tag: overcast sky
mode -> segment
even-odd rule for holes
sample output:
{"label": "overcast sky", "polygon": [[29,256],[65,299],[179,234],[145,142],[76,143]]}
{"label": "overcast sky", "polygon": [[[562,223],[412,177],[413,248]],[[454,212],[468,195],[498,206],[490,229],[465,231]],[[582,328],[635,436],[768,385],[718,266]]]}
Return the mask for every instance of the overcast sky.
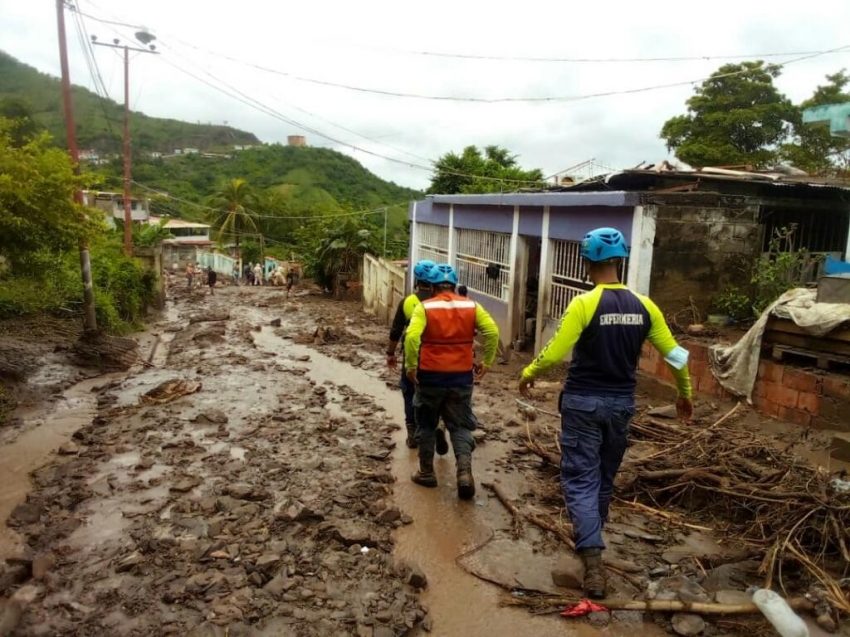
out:
{"label": "overcast sky", "polygon": [[[379,176],[410,187],[426,187],[430,173],[407,164],[427,166],[427,160],[471,144],[499,144],[518,154],[523,167],[539,167],[548,175],[591,158],[617,169],[666,158],[668,153],[657,134],[666,118],[683,112],[692,85],[584,100],[537,103],[491,103],[425,100],[378,95],[297,81],[291,75],[391,92],[478,98],[577,96],[703,79],[728,60],[611,63],[539,62],[450,58],[415,54],[421,51],[503,57],[613,58],[711,56],[829,50],[850,44],[850,1],[826,0],[814,4],[785,0],[720,0],[701,4],[679,0],[584,2],[532,0],[499,4],[477,0],[433,0],[416,3],[382,0],[240,0],[74,0],[81,10],[99,18],[146,26],[159,40],[161,56],[140,55],[131,62],[131,106],[152,116],[228,124],[254,133],[264,142],[285,142],[287,134],[306,134],[309,145],[330,146],[353,156]],[[0,48],[44,72],[59,75],[55,3],[49,0],[0,0]],[[806,98],[827,73],[850,67],[850,49],[787,65],[777,84],[795,102]],[[175,65],[210,83],[220,82],[280,114],[338,141],[332,141],[252,108],[175,69]],[[110,97],[123,101],[121,61],[113,50],[94,47]],[[94,87],[70,15],[68,21],[72,82]],[[102,41],[132,35],[134,30],[86,20],[86,29]],[[249,66],[265,66],[290,75],[273,74]],[[769,60],[779,63],[802,56],[790,55]],[[401,162],[369,155],[366,150]]]}

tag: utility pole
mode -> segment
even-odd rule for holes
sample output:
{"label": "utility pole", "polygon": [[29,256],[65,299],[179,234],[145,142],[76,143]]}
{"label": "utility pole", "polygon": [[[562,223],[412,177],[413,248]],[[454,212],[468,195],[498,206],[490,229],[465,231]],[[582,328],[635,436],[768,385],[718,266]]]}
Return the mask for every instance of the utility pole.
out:
{"label": "utility pole", "polygon": [[[76,139],[71,90],[64,15],[64,0],[56,0],[58,34],[62,80],[62,91],[68,148],[73,164],[74,173],[79,175],[79,156]],[[96,332],[97,327],[88,241],[84,236],[79,243],[80,260],[84,290],[84,332]],[[75,188],[74,199],[77,204],[82,205],[83,201],[82,192]]]}
{"label": "utility pole", "polygon": [[[149,49],[143,49],[120,44],[118,39],[113,40],[113,44],[108,44],[97,42],[96,37],[92,36],[93,44],[118,49],[123,49],[124,69],[124,100],[125,104],[124,115],[123,138],[124,173],[123,186],[124,234],[124,249],[127,256],[132,256],[132,223],[131,200],[131,150],[129,125],[130,121],[129,86],[129,51],[134,51],[145,53],[158,54],[155,50],[155,46],[151,44]],[[143,30],[135,34],[138,39],[146,44],[156,38]]]}
{"label": "utility pole", "polygon": [[387,242],[388,208],[383,208],[384,216],[384,236],[383,255],[385,259],[387,255]]}

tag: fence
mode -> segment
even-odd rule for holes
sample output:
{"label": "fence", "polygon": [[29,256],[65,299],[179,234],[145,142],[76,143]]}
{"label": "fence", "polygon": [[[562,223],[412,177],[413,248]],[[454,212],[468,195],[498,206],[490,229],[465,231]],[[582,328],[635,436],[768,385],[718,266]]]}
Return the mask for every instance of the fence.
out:
{"label": "fence", "polygon": [[508,301],[510,297],[510,251],[511,235],[478,230],[458,229],[456,233],[457,244],[455,262],[459,283],[467,286],[470,290],[493,297],[502,301]]}
{"label": "fence", "polygon": [[392,322],[398,304],[405,296],[405,269],[398,264],[368,254],[364,256],[362,280],[363,309],[373,314],[387,324]]}
{"label": "fence", "polygon": [[233,272],[237,267],[238,263],[237,260],[224,254],[200,251],[197,251],[197,262],[202,268],[211,267],[216,272],[223,275],[232,276]]}
{"label": "fence", "polygon": [[448,227],[422,223],[417,225],[417,245],[416,253],[413,257],[415,262],[425,259],[440,263],[448,262],[448,249],[449,245],[448,236]]}
{"label": "fence", "polygon": [[[593,285],[585,273],[584,262],[580,253],[581,243],[576,241],[551,240],[552,269],[551,284],[551,293],[548,311],[548,318],[559,321],[570,301],[577,296],[592,289]],[[624,258],[620,273],[620,280],[625,284],[628,270],[628,260]]]}

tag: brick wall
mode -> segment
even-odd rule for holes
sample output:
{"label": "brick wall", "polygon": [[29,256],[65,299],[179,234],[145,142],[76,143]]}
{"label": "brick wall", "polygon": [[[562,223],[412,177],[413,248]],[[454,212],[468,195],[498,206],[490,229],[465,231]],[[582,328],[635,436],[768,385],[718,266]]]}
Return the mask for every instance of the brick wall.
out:
{"label": "brick wall", "polygon": [[[760,413],[808,427],[850,432],[850,379],[842,376],[817,373],[767,360],[762,360],[753,393],[753,405]],[[687,342],[682,344],[690,351],[689,366],[693,388],[695,392],[721,399],[735,398],[724,390],[711,373],[708,362],[708,346],[693,342]],[[640,370],[664,381],[673,383],[673,378],[666,363],[656,350],[647,344],[644,348],[640,363]]]}
{"label": "brick wall", "polygon": [[760,253],[763,228],[758,222],[758,206],[741,203],[735,206],[729,204],[712,206],[672,205],[655,205],[656,229],[650,285],[650,293],[654,301],[666,312],[676,312],[689,306],[689,298],[693,298],[700,311],[705,314],[715,297],[730,285],[743,287],[742,264],[746,261],[748,268]]}

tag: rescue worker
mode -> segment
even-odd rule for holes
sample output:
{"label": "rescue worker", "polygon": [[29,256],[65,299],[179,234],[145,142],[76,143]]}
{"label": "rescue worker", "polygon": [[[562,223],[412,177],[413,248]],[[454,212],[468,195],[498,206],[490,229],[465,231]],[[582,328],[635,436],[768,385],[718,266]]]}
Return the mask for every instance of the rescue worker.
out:
{"label": "rescue worker", "polygon": [[[415,387],[414,405],[416,423],[419,429],[419,470],[411,479],[423,487],[437,487],[437,480],[434,470],[434,457],[438,422],[442,416],[450,435],[456,460],[458,497],[470,500],[476,492],[472,469],[472,453],[475,447],[473,435],[477,422],[472,410],[473,382],[484,377],[494,360],[499,337],[498,327],[486,310],[474,301],[456,294],[457,274],[449,264],[438,264],[431,268],[427,280],[431,285],[432,297],[415,306],[405,338],[405,367],[408,379]],[[475,366],[473,346],[476,329],[484,339],[482,364]]]}
{"label": "rescue worker", "polygon": [[602,529],[607,520],[616,475],[626,450],[630,422],[635,413],[636,370],[644,341],[648,339],[670,366],[678,388],[677,411],[680,420],[687,421],[692,417],[691,386],[687,364],[689,352],[677,344],[660,310],[649,298],[636,294],[619,282],[620,265],[629,252],[622,232],[611,228],[599,228],[586,234],[580,249],[587,273],[595,287],[590,291],[575,297],[566,308],[556,333],[532,363],[523,370],[518,391],[530,400],[534,380],[573,351],[568,374],[559,402],[562,424],[561,439],[561,483],[567,509],[572,520],[576,550],[585,565],[584,587],[587,597],[598,599],[606,597],[607,580],[602,555],[604,547]]}
{"label": "rescue worker", "polygon": [[[436,264],[430,260],[420,260],[414,267],[413,271],[415,284],[415,292],[409,295],[399,303],[390,331],[388,347],[386,352],[388,369],[396,370],[398,366],[396,351],[399,341],[403,339],[406,330],[415,307],[423,301],[431,296],[431,287],[427,280],[427,274]],[[406,445],[411,449],[417,448],[419,439],[415,418],[415,412],[413,402],[415,391],[415,386],[409,382],[402,362],[402,370],[399,386],[402,390],[405,412],[405,423],[407,431]],[[439,455],[445,455],[448,451],[448,444],[443,428],[438,428],[436,434],[436,450]],[[404,349],[402,345],[402,361],[404,360]]]}

